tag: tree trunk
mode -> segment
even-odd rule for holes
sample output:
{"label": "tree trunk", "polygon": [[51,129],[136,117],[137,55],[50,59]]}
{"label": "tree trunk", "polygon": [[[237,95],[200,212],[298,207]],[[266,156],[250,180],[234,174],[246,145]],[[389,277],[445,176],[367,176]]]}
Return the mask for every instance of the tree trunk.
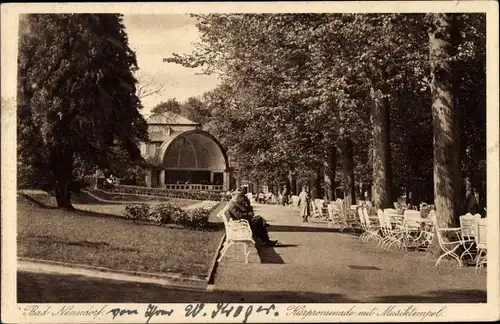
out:
{"label": "tree trunk", "polygon": [[341,155],[343,170],[343,177],[344,197],[346,206],[348,209],[351,205],[356,203],[355,194],[354,176],[353,161],[353,147],[352,142],[349,138],[345,138],[340,146]]}
{"label": "tree trunk", "polygon": [[453,68],[450,59],[455,52],[451,42],[452,37],[454,14],[430,14],[429,41],[429,57],[431,66],[430,75],[431,79],[430,84],[432,103],[433,127],[434,178],[434,196],[437,220],[440,227],[453,227],[456,223],[456,218],[460,212],[461,174],[459,132],[459,112],[454,100],[454,92],[453,87],[454,83]]}
{"label": "tree trunk", "polygon": [[316,198],[320,199],[321,198],[324,196],[322,185],[321,176],[321,168],[319,165],[316,169],[315,181],[316,191],[317,193]]}
{"label": "tree trunk", "polygon": [[328,158],[324,165],[325,169],[324,170],[324,189],[325,193],[324,195],[327,200],[331,201],[335,200],[335,190],[336,184],[335,180],[336,158],[336,149],[333,145],[328,152]]}
{"label": "tree trunk", "polygon": [[315,168],[314,170],[310,172],[308,183],[308,188],[309,186],[311,200],[318,198],[318,193],[316,184],[317,180],[317,178],[316,180],[317,174]]}
{"label": "tree trunk", "polygon": [[391,187],[392,187],[390,159],[389,132],[389,116],[387,104],[387,100],[382,97],[382,92],[376,89],[372,86],[370,93],[372,101],[372,106],[371,117],[372,123],[373,157],[373,203],[376,208],[388,208],[392,206]]}
{"label": "tree trunk", "polygon": [[292,170],[291,172],[290,170],[289,175],[289,193],[292,195],[296,195],[297,193],[297,188],[296,190],[297,184],[296,177]]}
{"label": "tree trunk", "polygon": [[72,179],[73,163],[73,154],[68,152],[64,152],[60,154],[56,153],[53,159],[53,163],[54,179],[55,181],[54,185],[57,207],[67,210],[75,210],[71,202],[71,192],[70,187]]}

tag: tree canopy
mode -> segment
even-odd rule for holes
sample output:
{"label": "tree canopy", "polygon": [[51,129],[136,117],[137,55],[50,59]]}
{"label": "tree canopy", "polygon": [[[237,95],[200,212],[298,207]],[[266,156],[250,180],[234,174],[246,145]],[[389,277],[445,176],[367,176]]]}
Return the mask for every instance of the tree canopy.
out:
{"label": "tree canopy", "polygon": [[[331,159],[331,151],[342,156],[333,163],[342,163],[343,140],[352,141],[353,169],[356,184],[376,182],[372,168],[382,152],[388,162],[386,175],[382,179],[392,176],[392,180],[384,185],[386,190],[394,189],[388,201],[397,195],[411,192],[415,202],[422,200],[433,201],[433,135],[430,86],[429,33],[433,20],[426,14],[210,14],[196,16],[201,39],[192,53],[173,54],[164,61],[190,67],[202,67],[206,74],[218,74],[222,85],[202,97],[206,106],[211,113],[207,127],[218,137],[228,149],[231,156],[237,158],[241,171],[254,178],[285,178],[290,171],[305,179]],[[485,104],[484,69],[485,37],[484,14],[456,14],[456,19],[463,23],[454,43],[457,49],[451,57],[460,67],[460,80],[456,93],[461,97],[456,106],[470,121],[463,124],[462,143],[469,143],[468,155],[474,160],[464,159],[463,169],[473,167],[477,185],[484,182],[485,176],[477,165],[484,165],[484,122]],[[371,143],[377,142],[372,131],[383,118],[387,120],[388,146],[380,152]],[[384,104],[387,115],[378,121],[373,120],[373,106]],[[471,145],[475,147],[478,154],[472,153]]]}
{"label": "tree canopy", "polygon": [[133,74],[138,68],[134,51],[130,49],[121,16],[114,14],[29,14],[21,17],[18,65],[18,154],[21,162],[50,177],[59,207],[72,208],[69,189],[78,169],[74,165],[81,164],[105,168],[117,160],[124,162],[141,160],[138,142],[147,139],[146,122],[140,113],[141,103],[136,94],[136,80]]}

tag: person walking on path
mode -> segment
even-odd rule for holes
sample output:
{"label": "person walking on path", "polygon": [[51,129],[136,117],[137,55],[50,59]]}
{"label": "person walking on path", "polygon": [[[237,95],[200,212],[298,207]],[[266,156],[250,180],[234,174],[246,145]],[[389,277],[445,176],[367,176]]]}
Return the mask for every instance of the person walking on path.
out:
{"label": "person walking on path", "polygon": [[306,187],[303,187],[301,192],[299,195],[299,199],[300,213],[303,219],[303,222],[307,222],[308,221],[309,211],[309,196],[307,192]]}
{"label": "person walking on path", "polygon": [[282,197],[282,205],[284,206],[288,205],[289,201],[288,195],[288,191],[286,185],[283,186]]}

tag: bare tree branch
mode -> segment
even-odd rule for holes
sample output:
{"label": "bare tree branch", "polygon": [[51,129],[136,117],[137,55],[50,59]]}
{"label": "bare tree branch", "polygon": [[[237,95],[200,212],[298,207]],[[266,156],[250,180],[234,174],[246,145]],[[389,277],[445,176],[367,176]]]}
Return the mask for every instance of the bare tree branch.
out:
{"label": "bare tree branch", "polygon": [[152,77],[142,85],[141,86],[137,88],[137,98],[142,99],[149,96],[160,93],[164,86],[163,84],[159,86],[159,87],[155,89],[151,89],[151,86],[156,77],[156,75]]}
{"label": "bare tree branch", "polygon": [[138,91],[138,97],[139,99],[143,99],[144,98],[158,93],[163,89],[164,85],[161,85],[158,89],[148,92],[146,91],[148,90],[142,92],[140,88]]}

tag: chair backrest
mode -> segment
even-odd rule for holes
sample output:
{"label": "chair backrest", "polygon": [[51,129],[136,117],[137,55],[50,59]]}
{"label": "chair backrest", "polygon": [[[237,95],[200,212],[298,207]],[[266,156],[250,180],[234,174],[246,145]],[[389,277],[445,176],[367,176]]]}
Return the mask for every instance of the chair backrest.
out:
{"label": "chair backrest", "polygon": [[366,225],[366,222],[363,211],[362,209],[364,208],[360,207],[356,209],[361,225],[364,226]]}
{"label": "chair backrest", "polygon": [[476,223],[476,234],[475,238],[477,247],[479,249],[486,249],[487,245],[487,218],[480,218]]}
{"label": "chair backrest", "polygon": [[368,210],[369,209],[365,206],[364,206],[360,208],[362,210],[366,225],[369,226],[370,224],[370,220]]}
{"label": "chair backrest", "polygon": [[341,200],[340,202],[336,201],[334,201],[336,202],[331,202],[330,205],[331,205],[337,210],[342,211],[344,206]]}
{"label": "chair backrest", "polygon": [[[392,220],[393,216],[399,216],[401,215],[399,211],[395,209],[391,208],[387,208],[383,210],[385,218],[386,223],[388,224],[392,224]],[[393,226],[391,225],[390,225],[391,227]]]}
{"label": "chair backrest", "polygon": [[463,215],[459,217],[459,219],[461,231],[462,236],[466,239],[471,239],[475,237],[476,235],[476,223],[481,219],[481,215],[479,214],[472,215],[471,213],[467,213],[466,215]]}
{"label": "chair backrest", "polygon": [[311,210],[312,214],[316,214],[318,212],[317,210],[317,206],[315,202],[313,201],[309,201],[309,203]]}
{"label": "chair backrest", "polygon": [[388,218],[386,214],[381,209],[377,209],[377,214],[379,221],[381,227],[387,229],[392,229],[390,218],[388,223]]}
{"label": "chair backrest", "polygon": [[322,208],[324,203],[324,200],[320,199],[314,199],[314,203],[319,210],[320,212]]}

